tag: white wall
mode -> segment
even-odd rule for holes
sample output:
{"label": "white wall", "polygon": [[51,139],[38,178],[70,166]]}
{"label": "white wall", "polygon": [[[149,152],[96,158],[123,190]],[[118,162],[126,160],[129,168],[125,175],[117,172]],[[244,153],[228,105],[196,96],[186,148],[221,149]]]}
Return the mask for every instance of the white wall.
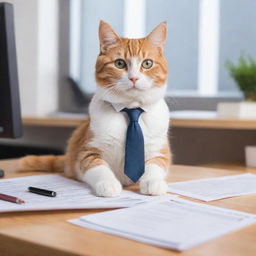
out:
{"label": "white wall", "polygon": [[58,0],[7,0],[2,2],[9,2],[14,5],[16,37],[18,65],[22,110],[23,116],[31,116],[44,115],[57,109],[58,103],[58,97],[57,93],[58,85]]}

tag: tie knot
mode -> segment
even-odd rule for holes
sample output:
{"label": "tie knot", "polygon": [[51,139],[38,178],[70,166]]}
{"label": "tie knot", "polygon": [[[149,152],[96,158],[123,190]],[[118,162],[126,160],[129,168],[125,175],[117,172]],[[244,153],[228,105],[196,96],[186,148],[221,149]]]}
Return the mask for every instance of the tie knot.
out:
{"label": "tie knot", "polygon": [[138,120],[142,112],[145,112],[140,108],[136,108],[130,109],[124,108],[122,111],[126,112],[131,122],[138,122]]}

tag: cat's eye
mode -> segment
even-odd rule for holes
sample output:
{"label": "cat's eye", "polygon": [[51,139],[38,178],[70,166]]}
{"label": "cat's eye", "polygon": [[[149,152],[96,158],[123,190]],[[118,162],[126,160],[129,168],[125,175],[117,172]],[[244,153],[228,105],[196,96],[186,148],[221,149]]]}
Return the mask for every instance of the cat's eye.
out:
{"label": "cat's eye", "polygon": [[117,68],[122,69],[126,68],[126,62],[122,59],[117,59],[117,61],[116,59],[114,63]]}
{"label": "cat's eye", "polygon": [[148,69],[152,67],[153,65],[153,61],[149,59],[145,59],[142,63],[142,67],[146,69]]}

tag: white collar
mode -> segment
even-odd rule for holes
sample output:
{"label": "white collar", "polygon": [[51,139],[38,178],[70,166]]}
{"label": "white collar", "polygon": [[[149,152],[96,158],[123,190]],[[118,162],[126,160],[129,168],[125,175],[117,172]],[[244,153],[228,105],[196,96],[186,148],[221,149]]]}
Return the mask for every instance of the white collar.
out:
{"label": "white collar", "polygon": [[[121,103],[110,103],[117,112],[119,112],[123,109],[127,107],[123,104]],[[148,107],[143,107],[145,106],[141,107],[140,108],[145,112],[149,111],[148,110]]]}

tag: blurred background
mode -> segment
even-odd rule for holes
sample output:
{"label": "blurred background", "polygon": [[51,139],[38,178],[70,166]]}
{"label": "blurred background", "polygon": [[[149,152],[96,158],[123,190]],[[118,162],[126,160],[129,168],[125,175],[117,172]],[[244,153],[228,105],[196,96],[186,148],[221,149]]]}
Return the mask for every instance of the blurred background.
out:
{"label": "blurred background", "polygon": [[[66,141],[75,127],[86,114],[89,101],[96,87],[94,76],[95,61],[99,51],[98,34],[98,24],[101,19],[109,23],[121,36],[135,38],[143,37],[162,21],[168,21],[168,36],[165,53],[169,63],[169,79],[166,100],[170,108],[172,126],[170,132],[171,145],[174,153],[174,163],[181,164],[216,166],[245,166],[245,145],[256,145],[256,117],[248,119],[223,117],[219,118],[216,112],[218,103],[223,102],[245,102],[244,95],[227,66],[228,61],[237,65],[240,57],[245,56],[256,60],[256,0],[94,0],[10,0],[1,2],[9,2],[14,5],[18,62],[22,108],[25,128],[23,138],[15,141],[1,139],[0,154],[2,158],[20,156],[31,152],[44,153],[60,153],[65,149]],[[6,150],[15,144],[23,148],[14,154],[12,149]]]}

